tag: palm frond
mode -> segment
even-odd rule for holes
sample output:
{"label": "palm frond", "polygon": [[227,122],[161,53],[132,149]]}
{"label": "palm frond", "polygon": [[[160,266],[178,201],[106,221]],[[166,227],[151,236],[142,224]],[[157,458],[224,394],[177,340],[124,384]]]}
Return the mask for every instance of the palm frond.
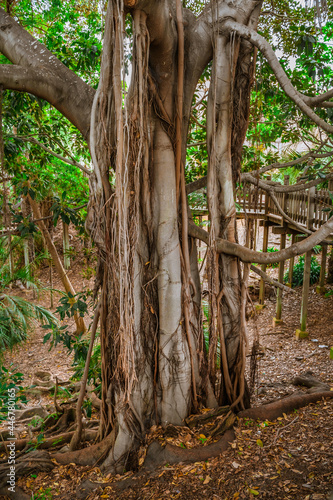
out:
{"label": "palm frond", "polygon": [[5,294],[0,294],[0,350],[8,349],[12,349],[14,345],[25,340],[30,329],[39,322],[42,323],[53,323],[57,324],[57,318],[49,311],[43,307],[32,303],[22,298]]}

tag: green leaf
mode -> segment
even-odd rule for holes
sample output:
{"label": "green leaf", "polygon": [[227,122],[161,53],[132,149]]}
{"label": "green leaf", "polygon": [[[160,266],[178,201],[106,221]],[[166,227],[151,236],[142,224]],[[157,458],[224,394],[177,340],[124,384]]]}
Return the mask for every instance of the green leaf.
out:
{"label": "green leaf", "polygon": [[43,344],[44,344],[51,338],[52,332],[50,332],[46,334],[43,339]]}

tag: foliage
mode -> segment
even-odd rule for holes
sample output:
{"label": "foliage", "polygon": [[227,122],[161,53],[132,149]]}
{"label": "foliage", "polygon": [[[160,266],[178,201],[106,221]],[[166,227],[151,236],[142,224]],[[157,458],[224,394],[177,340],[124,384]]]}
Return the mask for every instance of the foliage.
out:
{"label": "foliage", "polygon": [[[277,248],[273,247],[268,247],[267,250],[268,253],[274,253],[280,251]],[[279,263],[270,263],[266,265],[268,266],[266,267],[270,267],[274,268],[278,267]]]}
{"label": "foliage", "polygon": [[15,389],[16,408],[19,400],[23,403],[27,403],[27,401],[23,391],[21,384],[23,380],[23,374],[19,372],[14,368],[12,363],[8,369],[0,365],[0,408],[2,409],[0,413],[0,422],[7,419],[7,409],[8,393],[11,389]]}
{"label": "foliage", "polygon": [[19,297],[12,296],[1,292],[0,299],[0,353],[6,349],[12,349],[16,344],[26,340],[28,332],[37,321],[41,323],[56,321],[55,316],[49,311],[43,307],[27,301]]}
{"label": "foliage", "polygon": [[88,306],[87,303],[87,295],[83,292],[78,292],[75,296],[70,293],[64,295],[60,300],[60,304],[55,311],[59,314],[62,321],[65,317],[66,314],[69,318],[74,316],[75,313],[78,313],[82,318],[87,311]]}
{"label": "foliage", "polygon": [[[6,240],[2,238],[0,241],[0,355],[6,349],[11,349],[17,344],[26,340],[28,333],[37,322],[44,323],[57,322],[55,316],[45,308],[30,302],[20,297],[14,296],[8,293],[11,285],[17,281],[21,281],[31,288],[38,289],[39,282],[33,276],[33,264],[26,266],[22,265],[19,258],[15,259],[14,269],[10,270],[7,260],[9,255],[8,245],[6,245]],[[19,247],[22,242],[22,238],[16,237],[12,242],[12,252]],[[45,253],[40,256],[45,258]]]}
{"label": "foliage", "polygon": [[44,491],[43,487],[40,487],[37,493],[33,493],[32,498],[32,500],[52,500],[53,497],[52,492],[52,488],[46,488]]}
{"label": "foliage", "polygon": [[322,248],[321,245],[317,245],[313,247],[312,251],[317,255],[320,253]]}
{"label": "foliage", "polygon": [[[293,270],[292,287],[297,287],[303,285],[304,265],[305,260],[304,256],[300,256],[297,263],[294,266]],[[310,283],[311,285],[315,283],[319,280],[320,272],[321,267],[317,260],[315,256],[311,256],[310,279]],[[289,269],[284,276],[284,282],[289,284]]]}
{"label": "foliage", "polygon": [[[98,344],[94,346],[90,361],[87,384],[93,383],[96,387],[99,392],[102,378],[101,377],[101,347],[99,342]],[[73,364],[75,371],[73,375],[73,379],[81,380],[84,370],[85,365],[86,357],[83,352],[78,356]],[[85,341],[87,352],[89,345],[89,340]]]}
{"label": "foliage", "polygon": [[[72,378],[81,379],[84,369],[90,342],[90,338],[83,334],[76,336],[69,331],[68,325],[59,326],[52,321],[48,324],[43,326],[43,328],[50,331],[44,335],[43,343],[50,341],[50,349],[61,343],[67,348],[68,352],[74,354],[73,362],[72,366],[76,369]],[[77,311],[83,317],[87,313],[89,305],[87,294],[80,292],[74,296],[71,294],[65,294],[60,300],[60,304],[56,310],[62,321],[65,317],[72,318]],[[101,388],[101,351],[100,344],[98,343],[93,349],[88,374],[88,382],[93,382],[99,392]]]}

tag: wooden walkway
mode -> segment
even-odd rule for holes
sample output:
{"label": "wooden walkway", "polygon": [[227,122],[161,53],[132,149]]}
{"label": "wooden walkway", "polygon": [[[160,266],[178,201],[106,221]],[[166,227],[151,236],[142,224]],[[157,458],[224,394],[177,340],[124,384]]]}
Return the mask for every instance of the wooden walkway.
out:
{"label": "wooden walkway", "polygon": [[[333,190],[333,182],[331,181],[328,189],[318,191],[314,186],[304,191],[275,193],[275,197],[283,213],[277,207],[270,195],[265,191],[250,184],[246,184],[241,191],[236,192],[236,207],[238,219],[245,219],[248,228],[246,245],[255,250],[257,246],[256,239],[258,222],[263,228],[262,252],[267,252],[270,226],[273,233],[280,235],[280,251],[286,247],[286,234],[292,234],[291,244],[306,237],[309,233],[318,229],[329,219],[330,214],[333,210],[333,204],[330,194]],[[310,282],[311,250],[305,253],[300,327],[296,332],[296,338],[301,339],[307,337],[307,310]],[[325,286],[326,264],[328,249],[328,243],[333,242],[333,232],[321,245],[321,271],[318,285],[315,290],[323,295],[326,291]],[[286,286],[291,287],[294,264],[294,257],[287,262],[279,262],[278,280],[282,285],[287,264],[289,269],[289,282]],[[273,327],[283,323],[282,314],[282,290],[278,287],[277,292],[276,312],[273,321]],[[265,307],[265,283],[262,278],[260,282],[259,301],[256,307],[258,311]],[[193,209],[192,213],[202,219],[209,214],[207,210]],[[289,185],[289,178],[285,175],[284,185]],[[262,271],[266,272],[266,265],[261,265]],[[254,238],[248,235],[254,234]]]}
{"label": "wooden walkway", "polygon": [[330,211],[324,210],[325,209],[333,208],[329,190],[318,190],[312,188],[304,192],[282,193],[276,193],[276,197],[279,204],[288,216],[295,221],[296,225],[291,222],[284,219],[271,198],[263,189],[249,186],[242,192],[236,192],[236,200],[237,218],[242,218],[246,217],[259,219],[268,220],[273,224],[282,225],[290,229],[291,234],[294,232],[301,233],[299,226],[305,229],[311,229],[316,230],[328,220]]}
{"label": "wooden walkway", "polygon": [[[333,181],[329,189],[319,190],[315,188],[311,188],[305,191],[286,193],[276,193],[276,198],[280,206],[286,214],[294,223],[285,219],[280,212],[269,195],[262,189],[249,184],[245,185],[242,191],[237,190],[235,200],[236,204],[237,218],[242,219],[246,218],[267,221],[273,226],[283,226],[289,234],[302,234],[302,228],[305,235],[309,230],[315,230],[320,228],[329,218],[330,211],[333,210],[333,204],[329,193],[333,191]],[[208,215],[208,208],[192,208],[192,213],[200,217]],[[327,239],[333,240],[333,234]],[[282,229],[276,231],[281,234]]]}

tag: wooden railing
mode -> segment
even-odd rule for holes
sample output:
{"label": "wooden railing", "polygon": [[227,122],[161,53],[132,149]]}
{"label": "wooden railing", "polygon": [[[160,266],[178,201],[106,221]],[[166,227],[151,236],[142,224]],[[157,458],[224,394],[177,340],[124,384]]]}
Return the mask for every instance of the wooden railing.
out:
{"label": "wooden railing", "polygon": [[[284,210],[289,217],[299,224],[305,227],[309,227],[318,228],[328,220],[330,212],[323,209],[332,207],[332,201],[330,197],[330,192],[327,188],[323,190],[315,190],[314,194],[309,196],[309,191],[289,193],[276,193],[276,197],[279,204]],[[241,191],[236,191],[236,209],[239,216],[246,214],[250,215],[267,216],[272,215],[281,216],[280,212],[268,194],[260,188],[256,188],[252,186],[248,186]],[[313,217],[311,221],[308,221],[309,205],[312,205]],[[265,205],[266,195],[268,198],[268,203],[265,211]]]}

